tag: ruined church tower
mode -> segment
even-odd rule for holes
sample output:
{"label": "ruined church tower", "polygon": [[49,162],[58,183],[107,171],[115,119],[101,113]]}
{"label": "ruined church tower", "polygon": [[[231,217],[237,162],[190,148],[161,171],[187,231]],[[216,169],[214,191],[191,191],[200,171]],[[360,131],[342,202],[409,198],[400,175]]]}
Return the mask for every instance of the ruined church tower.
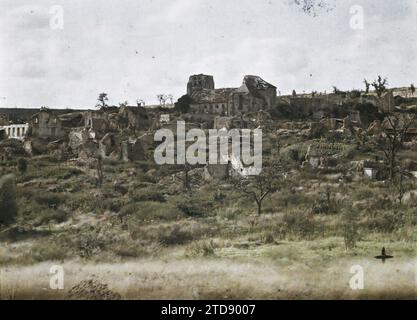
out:
{"label": "ruined church tower", "polygon": [[213,76],[201,74],[198,75],[194,75],[190,76],[189,81],[187,85],[187,93],[190,97],[194,91],[205,89],[213,90],[215,88]]}

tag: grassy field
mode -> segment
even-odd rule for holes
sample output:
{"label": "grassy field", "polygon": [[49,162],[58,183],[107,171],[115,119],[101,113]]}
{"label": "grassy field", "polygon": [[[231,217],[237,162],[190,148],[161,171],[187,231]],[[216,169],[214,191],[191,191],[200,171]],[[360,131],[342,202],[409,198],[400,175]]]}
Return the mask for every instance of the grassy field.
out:
{"label": "grassy field", "polygon": [[[183,248],[173,248],[166,252],[164,250],[154,257],[134,259],[116,263],[103,262],[95,263],[78,260],[44,262],[26,266],[10,266],[1,268],[1,299],[32,298],[61,299],[68,298],[68,290],[84,279],[94,279],[109,285],[109,289],[120,294],[123,299],[330,299],[358,299],[415,298],[416,278],[416,260],[411,260],[406,243],[392,243],[395,260],[383,263],[368,257],[384,243],[371,241],[358,243],[358,251],[354,253],[347,253],[342,250],[343,240],[336,238],[321,241],[284,243],[265,245],[257,245],[248,249],[228,248],[215,249],[211,257],[186,257]],[[63,265],[65,273],[65,290],[51,290],[49,286],[50,277],[49,270],[53,264]],[[363,266],[364,273],[364,290],[352,290],[349,284],[351,277],[350,268],[355,265]]]}
{"label": "grassy field", "polygon": [[[155,169],[150,163],[132,163],[104,162],[105,180],[101,188],[97,187],[94,164],[70,162],[58,163],[46,157],[32,160],[25,174],[17,173],[12,162],[0,167],[0,174],[16,173],[17,179],[17,198],[19,213],[15,224],[0,229],[0,298],[5,299],[39,299],[90,298],[71,294],[71,290],[84,280],[92,280],[105,285],[123,299],[322,299],[416,298],[416,241],[417,211],[413,198],[398,204],[391,188],[383,183],[357,179],[342,181],[335,172],[292,171],[284,186],[265,200],[262,215],[257,216],[254,201],[243,196],[228,183],[203,180],[203,169],[192,170],[192,191],[184,191],[180,176],[168,168]],[[64,290],[50,290],[50,269],[54,264],[63,266],[65,273]],[[364,272],[364,290],[354,290],[349,287],[351,266],[360,265]],[[394,258],[383,263],[373,257],[380,253],[383,246]]]}

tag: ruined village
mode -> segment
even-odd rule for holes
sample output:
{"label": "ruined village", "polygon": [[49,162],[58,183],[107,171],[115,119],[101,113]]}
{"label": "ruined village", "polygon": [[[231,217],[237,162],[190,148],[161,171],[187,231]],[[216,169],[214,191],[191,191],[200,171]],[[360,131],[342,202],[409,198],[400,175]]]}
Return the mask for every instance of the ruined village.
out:
{"label": "ruined village", "polygon": [[[363,89],[343,91],[335,87],[327,92],[294,92],[282,95],[279,86],[255,75],[244,75],[241,84],[231,84],[231,88],[216,88],[214,75],[197,74],[184,81],[184,96],[174,100],[170,95],[158,95],[159,104],[150,106],[140,100],[133,105],[125,102],[115,106],[107,104],[108,93],[98,93],[97,105],[88,109],[56,109],[45,107],[37,109],[0,109],[0,268],[35,266],[32,275],[35,285],[14,286],[13,280],[21,276],[17,271],[6,279],[0,297],[87,298],[99,299],[174,298],[195,299],[226,298],[296,298],[305,297],[382,298],[394,292],[400,297],[414,297],[413,269],[405,261],[412,259],[415,248],[417,219],[417,94],[414,84],[391,89],[387,80],[379,75],[375,80],[364,81]],[[215,165],[155,165],[155,131],[165,127],[175,132],[178,121],[185,121],[187,128],[212,129],[263,129],[263,172],[257,177],[246,177],[239,161]],[[375,277],[367,291],[354,292],[345,286],[350,274],[340,273],[345,261],[366,260]],[[59,293],[42,290],[43,266],[50,261],[69,264],[71,285]],[[381,263],[374,258],[385,246],[398,264],[381,271]],[[209,280],[200,265],[205,265],[212,276]],[[95,265],[103,265],[101,274],[93,270]],[[118,264],[123,277],[110,264]],[[127,275],[131,280],[128,285],[122,281]],[[395,277],[386,275],[395,268]],[[382,286],[378,275],[387,281]]]}

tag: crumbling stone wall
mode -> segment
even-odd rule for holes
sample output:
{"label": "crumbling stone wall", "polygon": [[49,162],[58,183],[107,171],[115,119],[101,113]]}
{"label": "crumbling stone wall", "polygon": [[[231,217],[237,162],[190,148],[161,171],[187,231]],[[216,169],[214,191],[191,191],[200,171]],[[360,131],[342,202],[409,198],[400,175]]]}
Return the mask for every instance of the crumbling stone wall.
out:
{"label": "crumbling stone wall", "polygon": [[62,127],[62,124],[58,116],[54,115],[51,111],[47,110],[41,110],[40,112],[32,117],[29,123],[29,128],[30,136],[44,138],[49,138],[54,139],[63,137],[65,133]]}

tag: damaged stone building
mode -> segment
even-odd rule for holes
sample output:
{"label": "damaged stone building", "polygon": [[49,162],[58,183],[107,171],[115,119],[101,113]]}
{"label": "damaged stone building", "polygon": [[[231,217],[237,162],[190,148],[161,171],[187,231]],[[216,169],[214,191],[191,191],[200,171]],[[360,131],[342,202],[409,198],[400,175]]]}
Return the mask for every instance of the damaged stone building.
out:
{"label": "damaged stone building", "polygon": [[64,137],[64,132],[62,128],[62,123],[58,116],[56,115],[50,110],[42,108],[39,113],[34,115],[30,120],[29,125],[30,123],[30,136],[42,138],[49,138],[56,139]]}
{"label": "damaged stone building", "polygon": [[83,158],[88,158],[100,156],[103,159],[133,161],[145,159],[145,154],[140,139],[133,138],[140,132],[144,132],[150,128],[152,124],[151,118],[145,108],[139,107],[121,106],[123,107],[107,107],[96,110],[90,110],[83,113],[83,118],[82,125],[77,128],[73,128],[69,133],[69,147],[74,155]]}
{"label": "damaged stone building", "polygon": [[263,110],[268,110],[276,105],[277,93],[277,88],[264,80],[258,76],[248,75],[244,77],[242,85],[237,88],[225,88],[215,89],[213,76],[200,74],[191,76],[187,85],[187,94],[191,99],[190,109],[192,113],[225,116],[233,116],[249,112],[253,112]]}

